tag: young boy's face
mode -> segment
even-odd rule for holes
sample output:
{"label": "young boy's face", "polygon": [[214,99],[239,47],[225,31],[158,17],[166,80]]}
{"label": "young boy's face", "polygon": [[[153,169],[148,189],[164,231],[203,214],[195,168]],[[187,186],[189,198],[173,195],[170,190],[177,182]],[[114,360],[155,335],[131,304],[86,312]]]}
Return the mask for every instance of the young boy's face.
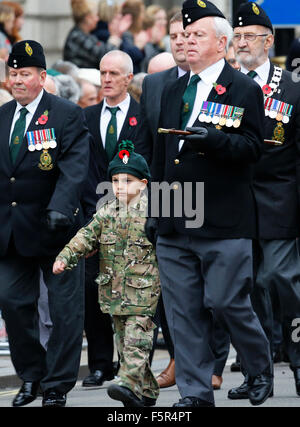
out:
{"label": "young boy's face", "polygon": [[130,174],[125,174],[119,173],[121,174],[116,174],[112,176],[112,183],[113,191],[117,199],[121,202],[125,204],[129,204],[133,199],[139,195],[142,190],[146,187],[147,183],[147,179],[140,179]]}

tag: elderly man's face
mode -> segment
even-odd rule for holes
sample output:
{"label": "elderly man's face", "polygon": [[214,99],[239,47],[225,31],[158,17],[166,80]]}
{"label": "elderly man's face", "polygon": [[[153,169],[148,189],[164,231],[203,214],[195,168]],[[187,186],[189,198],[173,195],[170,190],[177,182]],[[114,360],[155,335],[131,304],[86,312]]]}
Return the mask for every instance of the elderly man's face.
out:
{"label": "elderly man's face", "polygon": [[193,71],[198,73],[205,69],[225,56],[226,36],[217,37],[213,17],[206,17],[198,20],[185,27],[185,52],[187,61]]}
{"label": "elderly man's face", "polygon": [[131,81],[134,75],[130,73],[129,74],[124,71],[124,67],[122,63],[122,58],[118,56],[107,56],[102,59],[100,63],[100,67],[101,85],[103,92],[104,97],[106,97],[109,105],[115,105],[125,99],[127,92],[128,86]]}
{"label": "elderly man's face", "polygon": [[12,94],[15,99],[19,103],[24,106],[32,102],[38,95],[42,89],[44,85],[46,77],[46,71],[41,71],[35,67],[26,67],[18,69],[9,68],[9,75],[8,79]]}

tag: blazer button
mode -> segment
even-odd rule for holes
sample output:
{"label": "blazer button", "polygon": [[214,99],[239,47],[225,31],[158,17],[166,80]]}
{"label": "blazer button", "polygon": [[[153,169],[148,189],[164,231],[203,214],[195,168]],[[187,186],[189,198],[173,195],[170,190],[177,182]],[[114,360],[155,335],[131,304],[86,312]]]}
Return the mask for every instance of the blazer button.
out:
{"label": "blazer button", "polygon": [[173,190],[178,190],[179,186],[176,184],[173,185]]}
{"label": "blazer button", "polygon": [[17,206],[17,202],[12,202],[11,205],[12,207],[16,207]]}
{"label": "blazer button", "polygon": [[14,183],[16,181],[15,177],[11,177],[10,180],[11,183]]}
{"label": "blazer button", "polygon": [[175,159],[174,162],[177,166],[180,162],[179,159]]}

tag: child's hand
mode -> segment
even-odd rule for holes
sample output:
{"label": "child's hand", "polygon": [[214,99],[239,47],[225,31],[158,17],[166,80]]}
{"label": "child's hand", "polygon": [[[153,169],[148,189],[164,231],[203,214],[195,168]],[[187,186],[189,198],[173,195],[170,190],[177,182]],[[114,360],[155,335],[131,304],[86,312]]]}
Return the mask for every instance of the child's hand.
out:
{"label": "child's hand", "polygon": [[56,275],[61,273],[65,270],[66,264],[61,261],[57,260],[59,261],[55,261],[53,265],[53,274],[57,274]]}

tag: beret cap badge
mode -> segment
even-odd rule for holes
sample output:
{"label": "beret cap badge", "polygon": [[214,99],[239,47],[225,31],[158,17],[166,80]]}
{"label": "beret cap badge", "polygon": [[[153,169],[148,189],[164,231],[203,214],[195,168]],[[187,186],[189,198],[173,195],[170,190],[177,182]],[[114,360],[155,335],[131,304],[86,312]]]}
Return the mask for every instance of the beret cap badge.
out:
{"label": "beret cap badge", "polygon": [[255,3],[252,4],[252,9],[255,14],[258,15],[260,14],[260,10],[259,9]]}
{"label": "beret cap badge", "polygon": [[198,0],[197,3],[200,7],[205,8],[207,7],[205,6],[207,6],[205,2],[201,0]]}
{"label": "beret cap badge", "polygon": [[30,44],[26,42],[25,46],[25,50],[28,55],[31,56],[32,56],[33,52],[33,51],[30,45],[28,45]]}

